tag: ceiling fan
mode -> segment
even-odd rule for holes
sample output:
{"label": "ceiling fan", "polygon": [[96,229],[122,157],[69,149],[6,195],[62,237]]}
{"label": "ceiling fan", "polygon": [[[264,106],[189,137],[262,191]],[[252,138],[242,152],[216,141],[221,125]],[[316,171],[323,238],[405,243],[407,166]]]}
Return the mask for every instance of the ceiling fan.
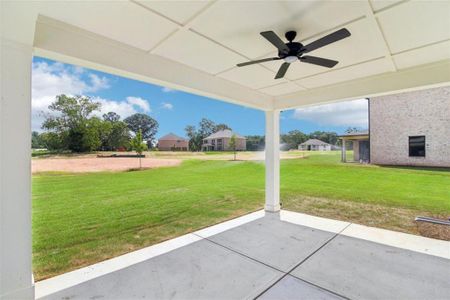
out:
{"label": "ceiling fan", "polygon": [[338,62],[338,61],[312,56],[304,55],[304,54],[340,40],[350,36],[350,33],[345,27],[319,39],[305,46],[298,42],[293,42],[296,36],[296,31],[289,31],[284,34],[289,43],[284,43],[278,36],[278,35],[271,30],[259,33],[278,49],[278,57],[267,58],[238,64],[236,65],[239,67],[270,61],[279,60],[284,60],[284,62],[279,69],[275,77],[275,79],[283,78],[287,71],[291,63],[298,61],[317,65],[329,68],[334,67]]}

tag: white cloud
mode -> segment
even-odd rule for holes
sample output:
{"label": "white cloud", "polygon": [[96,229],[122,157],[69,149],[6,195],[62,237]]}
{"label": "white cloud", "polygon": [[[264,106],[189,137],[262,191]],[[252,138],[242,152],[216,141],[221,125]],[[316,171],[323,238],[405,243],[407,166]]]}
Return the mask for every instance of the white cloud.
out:
{"label": "white cloud", "polygon": [[150,106],[148,101],[145,99],[138,97],[132,97],[130,96],[126,98],[126,102],[131,105],[140,108],[143,112],[147,113],[151,112]]}
{"label": "white cloud", "polygon": [[164,87],[160,90],[162,90],[162,92],[166,93],[175,92],[175,90],[167,87]]}
{"label": "white cloud", "polygon": [[42,114],[49,113],[48,106],[54,101],[56,96],[61,94],[74,95],[83,95],[89,92],[93,92],[109,88],[109,83],[107,77],[100,77],[94,73],[89,73],[86,80],[82,80],[82,76],[85,72],[85,68],[69,66],[58,62],[52,63],[39,62],[33,63],[32,70],[32,130],[41,131],[40,127],[44,118]]}
{"label": "white cloud", "polygon": [[[55,101],[55,97],[60,94],[73,95],[84,95],[106,89],[110,88],[110,84],[108,78],[99,76],[81,67],[65,65],[58,62],[53,63],[39,62],[33,64],[32,81],[32,130],[41,131],[41,125],[44,119],[44,115],[50,112],[48,106]],[[104,114],[113,111],[120,115],[123,119],[138,112],[149,113],[152,111],[148,100],[138,97],[129,96],[123,101],[118,101],[96,97],[92,97],[93,101],[100,102],[101,106],[101,110],[93,114],[100,117]]]}
{"label": "white cloud", "polygon": [[167,102],[163,102],[162,101],[161,106],[163,109],[172,110],[174,106],[173,105],[173,104]]}
{"label": "white cloud", "polygon": [[368,101],[365,99],[360,99],[358,100],[348,101],[304,108],[295,109],[293,116],[296,119],[308,121],[317,123],[321,125],[344,126],[354,126],[367,128],[368,124]]}
{"label": "white cloud", "polygon": [[88,75],[90,79],[91,83],[91,84],[86,91],[89,92],[95,92],[99,90],[106,89],[107,89],[110,87],[108,79],[105,77],[100,77],[95,74],[92,74],[92,73]]}
{"label": "white cloud", "polygon": [[138,112],[135,105],[131,104],[128,102],[123,102],[106,99],[100,98],[94,98],[93,100],[97,102],[100,102],[101,106],[100,112],[95,112],[94,115],[101,117],[105,114],[109,112],[114,112],[116,113],[123,119],[129,116]]}
{"label": "white cloud", "polygon": [[88,91],[98,90],[107,86],[107,79],[96,76],[94,77],[90,77],[91,81],[89,84],[81,79],[84,69],[68,67],[63,64],[58,62],[50,64],[43,62],[39,62],[37,63],[33,63],[32,84],[32,129],[39,131],[43,120],[44,120],[44,114],[49,112],[48,106],[54,101],[56,96],[61,94],[74,95],[81,95]]}
{"label": "white cloud", "polygon": [[80,75],[78,74],[82,74],[86,71],[83,67],[79,66],[73,66],[73,71],[74,73]]}

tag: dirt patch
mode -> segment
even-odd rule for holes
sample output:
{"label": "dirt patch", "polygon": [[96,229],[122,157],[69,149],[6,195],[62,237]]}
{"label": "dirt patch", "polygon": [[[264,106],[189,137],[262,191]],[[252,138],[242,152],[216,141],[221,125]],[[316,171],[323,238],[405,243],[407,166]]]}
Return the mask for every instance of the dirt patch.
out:
{"label": "dirt patch", "polygon": [[423,236],[450,241],[450,226],[446,225],[428,223],[424,222],[416,222],[417,224],[418,232]]}
{"label": "dirt patch", "polygon": [[[32,159],[32,173],[47,172],[55,171],[60,172],[73,172],[77,173],[109,171],[125,171],[139,168],[139,158],[108,158],[86,157],[74,157],[72,158],[62,157],[60,158],[50,158]],[[146,169],[153,168],[178,166],[183,161],[179,159],[146,158],[142,158],[142,168]]]}
{"label": "dirt patch", "polygon": [[[223,160],[228,161],[234,159],[234,153],[229,151],[220,152],[222,151],[212,152],[181,152],[159,151],[153,152],[146,152],[146,155],[150,157],[170,158],[187,159],[216,160]],[[264,151],[236,151],[236,160],[245,161],[265,161],[265,155]],[[281,159],[295,159],[304,158],[309,155],[303,152],[299,151],[283,151],[279,153]]]}
{"label": "dirt patch", "polygon": [[304,213],[321,217],[330,218],[375,227],[429,237],[445,240],[450,240],[448,228],[439,227],[423,224],[414,221],[416,216],[427,216],[445,219],[447,216],[425,211],[379,205],[367,203],[361,203],[350,201],[329,199],[304,196],[300,196],[295,198],[283,199],[283,209]]}

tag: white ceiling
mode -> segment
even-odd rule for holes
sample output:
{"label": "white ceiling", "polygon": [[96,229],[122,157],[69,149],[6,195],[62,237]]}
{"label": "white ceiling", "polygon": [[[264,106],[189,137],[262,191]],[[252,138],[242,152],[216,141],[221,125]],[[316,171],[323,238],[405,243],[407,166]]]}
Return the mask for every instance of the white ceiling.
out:
{"label": "white ceiling", "polygon": [[[129,1],[80,1],[62,2],[34,1],[8,2],[4,5],[9,11],[4,16],[3,25],[31,22],[36,13],[80,28],[116,41],[152,55],[157,55],[268,96],[278,96],[322,87],[346,81],[384,73],[397,71],[450,58],[450,1],[396,1],[374,0],[346,1],[157,1],[133,0]],[[343,27],[351,32],[351,37],[312,52],[311,55],[338,60],[339,64],[332,69],[296,62],[289,69],[284,79],[275,80],[274,76],[282,62],[276,61],[241,68],[235,67],[237,63],[276,55],[274,47],[259,35],[260,31],[273,30],[283,38],[286,30],[296,30],[298,34],[297,40],[305,44]],[[31,34],[23,31],[14,33],[15,38]]]}

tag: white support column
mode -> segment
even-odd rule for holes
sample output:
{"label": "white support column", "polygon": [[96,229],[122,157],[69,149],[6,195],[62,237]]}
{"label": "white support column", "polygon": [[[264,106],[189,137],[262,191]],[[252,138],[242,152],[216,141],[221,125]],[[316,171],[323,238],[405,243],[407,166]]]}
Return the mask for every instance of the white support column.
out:
{"label": "white support column", "polygon": [[1,97],[0,106],[0,299],[34,299],[34,288],[32,274],[32,244],[31,221],[31,81],[32,47],[7,40],[2,38],[0,48],[0,93]]}
{"label": "white support column", "polygon": [[346,140],[344,139],[342,139],[342,145],[341,160],[342,162],[346,162]]}
{"label": "white support column", "polygon": [[279,121],[280,113],[279,109],[274,111],[266,111],[265,150],[265,210],[269,212],[276,212],[280,210],[280,132],[279,128],[280,126]]}

